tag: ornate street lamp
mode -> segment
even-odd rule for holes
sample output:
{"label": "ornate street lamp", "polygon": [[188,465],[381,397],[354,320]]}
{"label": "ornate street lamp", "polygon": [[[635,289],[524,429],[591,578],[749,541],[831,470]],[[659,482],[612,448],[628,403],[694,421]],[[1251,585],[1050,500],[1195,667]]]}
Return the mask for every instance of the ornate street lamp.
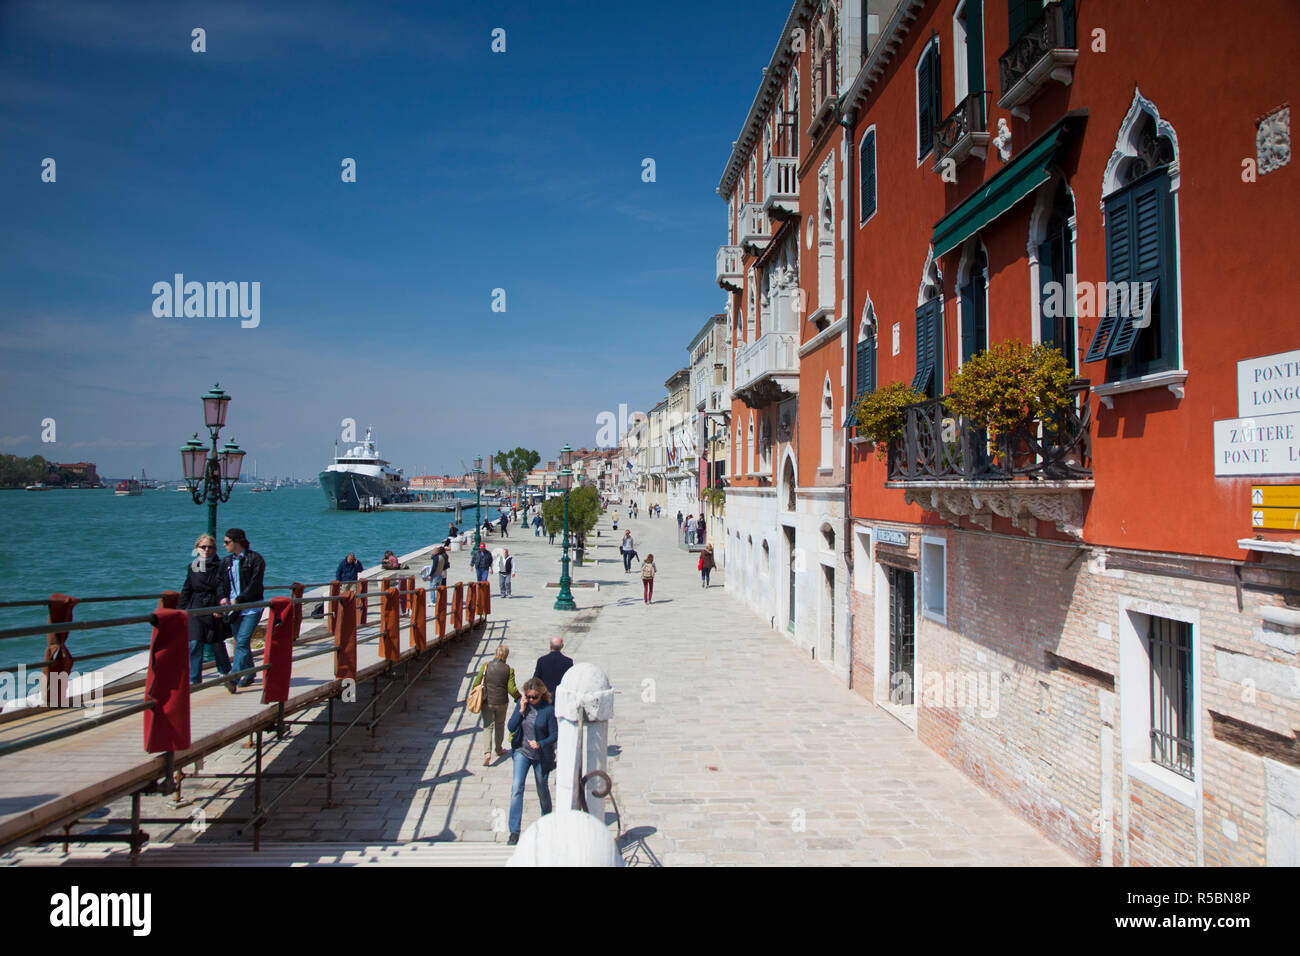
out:
{"label": "ornate street lamp", "polygon": [[481,536],[480,495],[484,472],[482,468],[483,459],[481,455],[475,457],[473,473],[475,482],[476,494],[476,528],[473,546],[474,551],[480,550]]}
{"label": "ornate street lamp", "polygon": [[567,442],[560,454],[560,469],[558,473],[558,483],[564,494],[564,507],[562,553],[562,573],[560,579],[560,590],[554,605],[554,610],[572,611],[577,609],[570,589],[571,581],[569,570],[569,540],[568,517],[569,494],[573,480],[573,473],[571,468],[573,453]]}
{"label": "ornate street lamp", "polygon": [[216,538],[218,504],[229,500],[231,490],[239,477],[245,452],[230,440],[218,453],[217,442],[220,431],[225,424],[227,408],[232,397],[216,386],[202,397],[206,426],[210,432],[211,447],[209,451],[198,439],[197,432],[180,450],[186,483],[195,503],[208,505],[208,534]]}

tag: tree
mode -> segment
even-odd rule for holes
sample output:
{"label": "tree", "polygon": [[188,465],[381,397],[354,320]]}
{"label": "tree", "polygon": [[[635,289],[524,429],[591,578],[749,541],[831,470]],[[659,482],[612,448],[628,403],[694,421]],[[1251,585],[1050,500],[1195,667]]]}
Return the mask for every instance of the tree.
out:
{"label": "tree", "polygon": [[[569,530],[571,535],[585,535],[595,527],[601,513],[598,493],[595,488],[585,487],[572,490],[569,495]],[[547,534],[558,534],[563,531],[564,515],[564,495],[560,494],[544,502],[542,510],[544,523]]]}
{"label": "tree", "polygon": [[513,486],[517,489],[525,482],[528,475],[541,459],[540,454],[536,451],[518,447],[510,452],[498,451],[494,457],[495,464],[506,474]]}

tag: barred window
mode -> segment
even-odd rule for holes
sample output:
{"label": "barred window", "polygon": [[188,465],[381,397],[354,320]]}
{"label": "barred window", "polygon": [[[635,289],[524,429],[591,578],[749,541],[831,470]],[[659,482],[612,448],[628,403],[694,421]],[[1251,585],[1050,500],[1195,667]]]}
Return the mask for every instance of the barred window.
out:
{"label": "barred window", "polygon": [[1192,709],[1192,627],[1189,623],[1150,616],[1148,628],[1148,643],[1150,659],[1150,681],[1152,762],[1190,779],[1194,779],[1194,727]]}

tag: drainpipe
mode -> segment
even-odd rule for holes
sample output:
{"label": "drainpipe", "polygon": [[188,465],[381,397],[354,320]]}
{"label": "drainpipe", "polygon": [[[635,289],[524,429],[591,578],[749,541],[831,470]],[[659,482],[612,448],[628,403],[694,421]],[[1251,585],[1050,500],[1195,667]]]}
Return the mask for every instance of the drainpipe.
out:
{"label": "drainpipe", "polygon": [[[843,191],[845,206],[843,221],[845,225],[844,255],[845,331],[845,405],[856,392],[856,338],[853,317],[853,239],[856,229],[853,223],[854,167],[855,145],[853,138],[856,110],[841,114],[839,123],[843,131],[845,146],[844,170],[846,183]],[[844,524],[841,536],[847,573],[845,583],[846,606],[845,623],[847,636],[848,686],[853,689],[853,640],[852,583],[854,571],[852,540],[852,491],[851,472],[852,456],[847,427],[845,428],[843,477],[844,485]]]}

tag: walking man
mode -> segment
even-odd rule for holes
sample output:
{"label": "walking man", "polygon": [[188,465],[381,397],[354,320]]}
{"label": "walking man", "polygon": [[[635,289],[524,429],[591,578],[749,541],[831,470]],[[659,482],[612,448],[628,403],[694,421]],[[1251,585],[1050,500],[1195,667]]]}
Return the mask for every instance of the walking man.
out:
{"label": "walking man", "polygon": [[535,536],[541,536],[541,532],[543,523],[541,513],[535,514],[532,522],[535,530]]}
{"label": "walking man", "polygon": [[620,545],[620,550],[623,557],[625,568],[625,573],[630,573],[632,557],[634,550],[634,543],[630,531],[626,531]]}
{"label": "walking man", "polygon": [[[221,563],[218,594],[221,605],[257,602],[263,601],[263,586],[265,563],[261,555],[252,551],[244,531],[238,528],[229,528],[224,538],[224,544],[228,553]],[[235,638],[235,652],[232,668],[233,672],[251,669],[254,665],[251,644],[252,635],[262,615],[262,608],[252,608],[234,613],[230,622]],[[240,687],[250,686],[254,680],[254,674],[247,674],[237,680]]]}
{"label": "walking man", "polygon": [[511,587],[515,571],[514,559],[511,557],[508,549],[504,549],[498,563],[501,597],[508,598],[512,596]]}
{"label": "walking man", "polygon": [[677,525],[679,530],[679,534],[681,533],[683,524],[683,515],[679,508],[676,518],[677,518]]}
{"label": "walking man", "polygon": [[565,674],[573,665],[573,660],[562,653],[564,642],[562,637],[557,636],[550,639],[550,652],[538,658],[533,676],[543,682],[551,692],[553,696]]}
{"label": "walking man", "polygon": [[471,565],[476,573],[476,580],[480,582],[487,581],[489,572],[493,564],[492,554],[487,549],[485,542],[481,542],[479,550],[474,553],[471,559]]}
{"label": "walking man", "polygon": [[449,558],[443,545],[439,545],[435,549],[431,559],[430,589],[435,591],[438,586],[444,586],[446,582],[446,576],[449,565]]}
{"label": "walking man", "polygon": [[702,545],[705,543],[707,524],[705,516],[702,514],[698,516],[696,527],[696,543]]}
{"label": "walking man", "polygon": [[503,538],[508,536],[507,531],[507,527],[509,522],[509,518],[506,511],[502,510],[500,513],[499,519],[500,533]]}

